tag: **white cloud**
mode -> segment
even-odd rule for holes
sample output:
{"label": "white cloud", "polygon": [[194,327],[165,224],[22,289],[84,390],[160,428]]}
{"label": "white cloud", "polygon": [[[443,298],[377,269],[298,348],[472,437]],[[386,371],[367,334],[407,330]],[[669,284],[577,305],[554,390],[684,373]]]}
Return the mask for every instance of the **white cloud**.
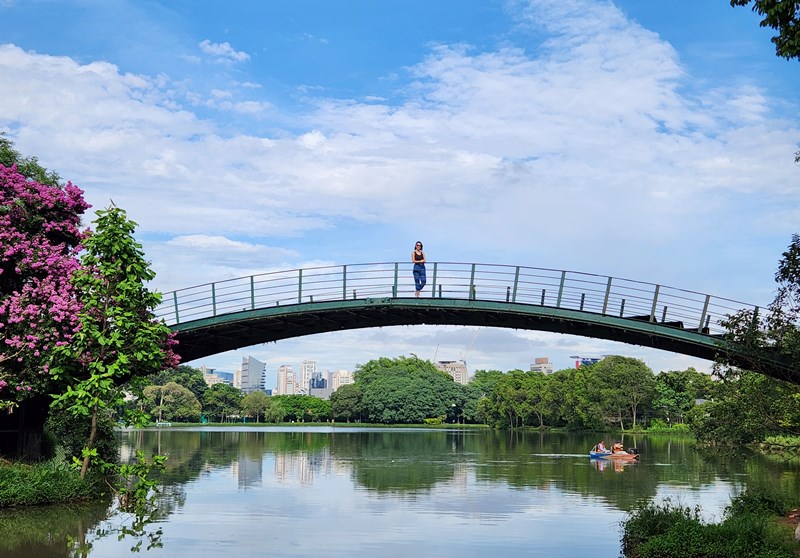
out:
{"label": "white cloud", "polygon": [[[720,84],[688,93],[685,86],[693,81],[676,50],[659,35],[632,22],[608,2],[538,0],[514,5],[519,29],[545,30],[547,40],[535,46],[507,44],[480,52],[465,44],[437,45],[410,70],[401,103],[366,95],[363,101],[321,97],[320,85],[299,88],[315,106],[309,112],[286,114],[263,98],[239,98],[241,88],[253,97],[262,93],[253,78],[196,92],[179,76],[132,74],[107,61],[82,62],[0,44],[0,125],[23,152],[37,154],[44,164],[86,189],[89,202],[103,207],[111,197],[138,223],[162,290],[320,259],[349,263],[407,258],[411,237],[424,239],[432,259],[482,261],[575,269],[665,283],[748,300],[755,294],[769,295],[772,269],[797,221],[797,168],[791,163],[800,128],[794,99],[782,101],[780,116],[770,92],[757,84]],[[200,50],[219,61],[246,62],[249,54],[206,40]],[[546,342],[507,332],[495,341],[519,347],[519,355]],[[476,345],[474,356],[488,363],[493,352]],[[328,255],[346,240],[356,248]],[[392,347],[412,350],[393,337]],[[354,241],[349,229],[364,231]]]}
{"label": "white cloud", "polygon": [[201,51],[214,57],[217,62],[229,63],[234,62],[245,62],[250,60],[250,55],[243,51],[236,51],[228,42],[218,43],[214,43],[207,39],[199,43]]}

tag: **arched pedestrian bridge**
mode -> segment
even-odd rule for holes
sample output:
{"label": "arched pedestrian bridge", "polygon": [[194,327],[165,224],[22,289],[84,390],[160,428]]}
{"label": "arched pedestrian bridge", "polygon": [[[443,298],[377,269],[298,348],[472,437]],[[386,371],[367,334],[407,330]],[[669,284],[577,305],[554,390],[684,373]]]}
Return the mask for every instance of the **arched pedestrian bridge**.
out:
{"label": "arched pedestrian bridge", "polygon": [[[393,262],[320,267],[273,272],[200,285],[166,293],[156,312],[178,335],[177,353],[186,361],[266,342],[324,332],[395,325],[446,324],[541,330],[624,342],[714,360],[719,352],[736,353],[723,339],[726,330],[719,324],[726,316],[755,306],[705,294],[637,281],[578,272],[519,266],[440,262],[427,264],[427,285],[419,298],[415,297],[410,263]],[[800,374],[786,369],[781,359],[764,358],[759,369],[768,374],[800,382]]]}

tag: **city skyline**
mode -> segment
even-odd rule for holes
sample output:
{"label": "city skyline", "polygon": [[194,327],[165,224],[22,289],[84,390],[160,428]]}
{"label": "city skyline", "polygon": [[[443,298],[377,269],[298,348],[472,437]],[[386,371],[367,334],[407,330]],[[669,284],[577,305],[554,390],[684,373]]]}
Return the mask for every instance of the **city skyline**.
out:
{"label": "city skyline", "polygon": [[[339,4],[322,1],[203,3],[68,0],[53,2],[0,1],[0,98],[0,129],[17,149],[83,189],[93,212],[114,202],[139,224],[136,233],[157,276],[151,286],[160,292],[268,271],[354,263],[408,261],[415,241],[423,240],[428,261],[478,262],[572,270],[672,286],[764,306],[773,299],[775,267],[800,219],[800,169],[793,162],[800,138],[798,61],[778,58],[757,13],[725,2],[610,0],[509,0]],[[465,351],[476,369],[524,369],[536,354],[548,354],[556,369],[569,366],[572,355],[623,354],[644,360],[654,371],[694,367],[708,372],[710,361],[594,339],[541,332],[453,326],[401,326],[327,333],[231,351],[187,364],[233,371],[246,354],[272,367],[314,353],[332,369],[349,368],[381,356],[457,360]],[[402,277],[412,292],[411,264]]]}

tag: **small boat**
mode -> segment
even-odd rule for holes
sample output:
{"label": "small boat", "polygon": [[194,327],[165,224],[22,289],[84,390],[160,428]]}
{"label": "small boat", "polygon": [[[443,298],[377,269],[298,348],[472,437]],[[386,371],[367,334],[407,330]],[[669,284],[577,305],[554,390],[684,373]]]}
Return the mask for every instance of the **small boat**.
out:
{"label": "small boat", "polygon": [[599,452],[593,451],[589,453],[589,457],[593,459],[625,460],[632,461],[638,461],[640,456],[638,453],[634,453],[625,451],[613,452],[609,451],[603,452]]}
{"label": "small boat", "polygon": [[637,448],[630,448],[626,451],[622,449],[598,451],[596,447],[593,447],[588,456],[593,459],[608,459],[617,460],[638,461],[639,457],[639,452]]}

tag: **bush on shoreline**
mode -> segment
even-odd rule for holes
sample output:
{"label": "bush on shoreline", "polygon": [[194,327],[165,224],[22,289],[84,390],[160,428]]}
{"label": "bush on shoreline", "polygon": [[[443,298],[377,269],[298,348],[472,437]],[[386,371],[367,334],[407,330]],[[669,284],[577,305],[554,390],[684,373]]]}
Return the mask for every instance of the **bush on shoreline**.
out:
{"label": "bush on shoreline", "polygon": [[82,480],[77,472],[62,460],[54,459],[49,461],[36,464],[28,464],[4,462],[0,463],[0,507],[30,506],[93,500],[98,498],[106,492],[100,479],[88,477]]}
{"label": "bush on shoreline", "polygon": [[750,489],[732,500],[719,524],[709,524],[702,521],[700,505],[693,508],[681,506],[668,499],[660,503],[649,503],[631,513],[622,524],[623,533],[622,538],[623,555],[627,558],[703,558],[735,556],[739,558],[797,558],[798,546],[793,537],[794,525],[785,522],[786,514],[800,502],[787,496],[756,489]]}

